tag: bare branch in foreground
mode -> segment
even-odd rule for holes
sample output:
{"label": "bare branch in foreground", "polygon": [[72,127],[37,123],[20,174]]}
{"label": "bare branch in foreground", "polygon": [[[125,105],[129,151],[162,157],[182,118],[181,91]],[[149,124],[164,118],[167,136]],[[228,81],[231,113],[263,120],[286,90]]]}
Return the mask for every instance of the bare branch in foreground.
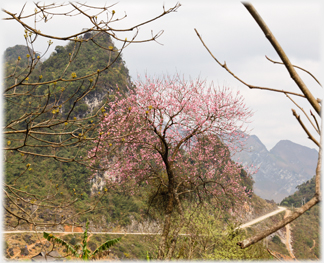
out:
{"label": "bare branch in foreground", "polygon": [[[313,116],[317,125],[317,129],[314,124],[308,116],[302,107],[299,106],[290,96],[286,94],[287,97],[302,111],[307,118],[310,123],[318,134],[320,134],[319,127],[316,119],[314,115]],[[307,131],[306,133],[308,134]],[[312,112],[311,113],[312,115]]]}
{"label": "bare branch in foreground", "polygon": [[312,140],[318,147],[321,147],[320,143],[314,138],[305,126],[303,122],[301,121],[300,117],[301,116],[297,114],[295,110],[292,109],[293,114],[296,118],[302,127],[304,131],[305,131],[308,136],[308,138]]}
{"label": "bare branch in foreground", "polygon": [[223,64],[218,60],[217,59],[212,53],[202,39],[202,38],[198,32],[197,29],[194,29],[198,37],[206,49],[216,62],[222,67],[236,79],[246,86],[250,88],[251,89],[258,89],[271,91],[276,92],[293,95],[298,96],[305,98],[305,96],[301,94],[293,92],[283,90],[279,90],[271,88],[257,86],[251,85],[247,83],[240,78],[235,75],[227,66],[226,62]]}
{"label": "bare branch in foreground", "polygon": [[[306,70],[305,69],[295,65],[292,65],[292,66],[301,70],[309,74],[322,88],[322,86],[321,84],[314,75],[310,72]],[[275,61],[266,56],[265,56],[267,59],[275,64],[285,65],[283,64],[285,63]]]}
{"label": "bare branch in foreground", "polygon": [[[243,81],[227,68],[226,63],[222,64],[215,58],[203,41],[196,29],[194,30],[204,46],[215,61],[235,78],[245,85],[252,89],[253,88],[258,88],[260,89],[283,93],[290,99],[305,113],[303,109],[290,98],[289,95],[295,95],[305,97],[321,118],[321,100],[315,98],[299,76],[294,67],[291,63],[287,56],[263,20],[251,4],[247,3],[243,3],[264,33],[266,37],[270,42],[280,57],[283,63],[287,69],[290,75],[304,95],[302,95],[282,90],[277,90],[268,88],[251,86]],[[301,120],[299,115],[293,110],[292,110],[299,123],[308,136],[319,148],[318,163],[317,163],[315,184],[315,194],[313,198],[303,206],[295,210],[293,214],[281,221],[271,228],[265,230],[253,237],[247,239],[238,243],[243,249],[259,241],[293,221],[309,209],[320,202],[321,198],[320,184],[321,168],[321,145],[308,130]],[[320,140],[322,140],[320,126],[312,112],[311,112],[316,124],[317,128],[307,115],[306,115],[309,121],[320,135]],[[313,75],[306,71],[308,73],[312,76]],[[315,80],[319,83],[314,77]]]}
{"label": "bare branch in foreground", "polygon": [[264,33],[266,37],[272,45],[275,50],[280,57],[287,69],[291,77],[295,82],[317,113],[320,115],[321,109],[320,105],[299,76],[298,74],[291,63],[288,57],[285,53],[281,46],[265,23],[252,4],[244,2],[243,3],[243,4],[250,13]]}

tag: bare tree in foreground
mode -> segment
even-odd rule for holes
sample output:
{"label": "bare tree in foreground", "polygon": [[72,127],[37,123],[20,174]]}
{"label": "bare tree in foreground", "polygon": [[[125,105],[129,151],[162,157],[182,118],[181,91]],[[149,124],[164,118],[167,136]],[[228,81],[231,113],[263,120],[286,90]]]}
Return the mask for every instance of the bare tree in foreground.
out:
{"label": "bare tree in foreground", "polygon": [[[266,24],[253,6],[249,3],[243,2],[243,4],[255,20],[281,59],[282,62],[278,62],[268,59],[270,61],[277,64],[283,64],[302,93],[298,93],[251,85],[245,82],[234,74],[227,66],[226,61],[222,64],[211,52],[203,41],[197,30],[195,29],[197,35],[209,53],[214,59],[215,61],[235,78],[251,89],[259,89],[282,93],[286,95],[305,115],[308,121],[312,126],[317,134],[321,137],[320,123],[316,120],[321,117],[321,100],[315,98],[298,74],[294,68],[298,68],[310,74],[321,87],[321,85],[315,77],[307,71],[292,64],[282,48]],[[304,122],[294,109],[292,110],[293,115],[307,135],[309,139],[313,141],[319,148],[318,161],[316,169],[316,178],[315,180],[316,184],[314,197],[308,202],[301,207],[296,209],[290,216],[284,219],[268,229],[263,230],[261,233],[242,241],[238,242],[241,248],[245,248],[257,242],[295,220],[309,209],[320,202],[321,198],[320,184],[321,170],[321,140],[318,142],[312,132],[305,126]],[[292,98],[292,96],[298,96],[306,99],[317,114],[316,116],[310,111],[311,116],[308,116],[301,106],[296,103]]]}
{"label": "bare tree in foreground", "polygon": [[[18,13],[4,10],[6,16],[4,20],[18,22],[25,30],[24,37],[27,45],[26,54],[16,57],[15,65],[7,69],[5,80],[5,86],[3,95],[7,110],[11,110],[10,114],[6,114],[3,131],[6,144],[4,148],[4,156],[6,165],[19,164],[21,169],[18,174],[13,174],[10,180],[5,179],[3,188],[5,198],[4,208],[8,214],[17,219],[17,227],[21,221],[32,225],[36,230],[36,226],[53,226],[69,222],[76,214],[67,217],[62,215],[64,211],[69,211],[71,206],[81,198],[75,192],[71,197],[59,191],[59,185],[54,182],[48,182],[47,192],[42,194],[33,192],[26,188],[18,187],[17,181],[26,176],[33,172],[31,164],[36,158],[48,158],[62,162],[72,162],[82,165],[89,166],[90,161],[84,154],[88,146],[101,139],[96,130],[99,124],[105,115],[103,105],[86,115],[79,116],[75,112],[77,107],[89,93],[99,88],[100,79],[105,72],[111,69],[125,47],[132,43],[155,41],[161,35],[162,31],[146,39],[136,40],[139,28],[151,22],[177,10],[180,3],[167,10],[163,8],[163,12],[159,15],[141,23],[128,28],[120,29],[115,28],[114,24],[127,16],[119,17],[111,6],[97,7],[79,3],[55,4],[45,4],[35,3],[33,11],[27,11],[27,2]],[[72,46],[70,51],[66,52],[66,63],[60,68],[61,72],[56,75],[52,72],[41,72],[42,59],[48,51],[53,40],[68,41]],[[82,30],[76,29],[74,33],[66,36],[56,36],[40,28],[56,18],[67,17],[72,18],[71,28],[75,28],[75,16],[85,17],[90,23],[90,27]],[[107,61],[100,61],[104,64],[101,68],[85,69],[82,75],[72,69],[81,67],[76,64],[80,49],[88,43],[97,46],[101,53],[106,53]],[[41,209],[46,209],[53,212],[54,219],[48,222],[39,221],[34,215]],[[48,39],[48,46],[44,47],[45,51],[41,54],[34,49],[35,41],[41,38]],[[100,199],[104,193],[88,208],[78,214],[86,213],[95,209]],[[121,49],[115,48],[112,44],[111,39],[121,43]],[[103,43],[97,40],[102,37],[111,40]],[[68,154],[62,154],[61,149],[69,149]],[[128,39],[119,35],[131,34]],[[65,49],[61,46],[57,53]]]}

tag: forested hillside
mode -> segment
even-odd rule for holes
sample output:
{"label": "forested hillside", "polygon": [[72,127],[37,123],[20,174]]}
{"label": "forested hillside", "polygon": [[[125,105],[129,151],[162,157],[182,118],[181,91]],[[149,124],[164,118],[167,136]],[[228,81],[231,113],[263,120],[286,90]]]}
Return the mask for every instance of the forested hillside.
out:
{"label": "forested hillside", "polygon": [[[96,39],[96,44],[92,42],[87,42],[82,45],[76,51],[75,43],[71,42],[65,46],[56,46],[54,51],[49,58],[42,62],[38,63],[28,81],[35,81],[39,79],[44,82],[57,78],[68,78],[71,76],[75,78],[89,74],[94,71],[99,70],[107,66],[107,62],[112,63],[109,69],[101,73],[95,89],[93,90],[84,98],[76,104],[71,117],[86,113],[103,103],[105,97],[109,91],[117,90],[117,84],[120,90],[126,92],[131,83],[125,63],[122,59],[121,55],[113,51],[115,48],[109,36],[101,33]],[[4,54],[6,76],[10,76],[15,71],[28,72],[24,69],[30,57],[27,46],[18,45],[7,49]],[[86,89],[87,85],[84,81],[70,82],[67,86],[63,84],[55,86],[49,85],[52,93],[57,93],[57,96],[61,96],[61,101],[68,100],[68,104],[65,105],[62,113],[65,114],[64,109],[69,109],[71,105],[80,94]],[[19,111],[24,109],[23,103],[19,102],[21,106],[13,107],[12,102],[7,100],[6,115],[8,121],[13,113],[19,114]],[[102,51],[97,45],[107,45],[111,50]],[[6,82],[6,86],[12,85],[14,80],[11,77]],[[69,63],[73,52],[77,51],[73,63]],[[81,89],[75,88],[82,83]],[[94,102],[94,97],[96,97],[96,102]],[[38,90],[43,89],[40,86]],[[34,55],[39,57],[39,54]]]}
{"label": "forested hillside", "polygon": [[[96,88],[76,103],[70,117],[72,119],[86,116],[92,112],[99,109],[106,99],[108,95],[118,88],[122,92],[127,92],[128,87],[131,87],[130,78],[124,62],[117,52],[112,52],[115,48],[109,36],[105,34],[99,34],[96,38],[96,44],[92,42],[84,43],[79,50],[75,60],[65,72],[64,70],[69,63],[71,54],[75,48],[75,44],[72,40],[67,46],[57,46],[52,54],[44,61],[40,60],[28,79],[29,82],[46,81],[59,77],[66,78],[70,77],[73,73],[78,77],[106,66],[107,61],[114,62],[108,70],[102,72],[97,80],[93,78],[97,83]],[[36,156],[32,157],[26,156],[15,151],[10,151],[7,155],[8,162],[5,167],[5,182],[16,182],[16,187],[21,190],[25,190],[33,194],[45,194],[52,191],[59,193],[57,203],[78,197],[78,201],[73,204],[73,209],[85,209],[90,203],[90,188],[89,179],[93,173],[90,169],[75,162],[61,162],[56,160]],[[25,112],[33,112],[33,105],[37,103],[37,98],[46,90],[54,94],[55,98],[66,102],[60,110],[63,118],[68,114],[69,108],[85,89],[87,84],[82,80],[66,84],[54,86],[48,85],[34,89],[35,100],[25,100],[24,96],[8,98],[5,102],[5,124],[9,126],[13,119],[23,116]],[[20,76],[17,81],[28,71],[27,64],[30,60],[32,51],[25,46],[17,45],[6,50],[4,54],[5,66],[5,75],[9,76],[16,72],[21,72]],[[101,210],[101,214],[106,215],[108,221],[113,218],[124,225],[129,222],[129,210],[136,210],[136,204],[132,202],[132,198],[117,194],[112,197],[103,198],[106,205],[114,208],[110,215]],[[64,157],[70,156],[75,157],[77,152],[80,156],[87,153],[88,146],[85,142],[81,150],[74,147],[65,147],[55,150],[57,155]],[[17,220],[7,214],[6,226],[16,226]],[[11,146],[15,145],[15,137],[11,137],[6,143]],[[46,149],[40,147],[36,154],[47,154]],[[6,87],[13,84],[14,79],[6,78]],[[98,48],[98,44],[110,47],[104,52]],[[53,220],[54,215],[45,215],[45,221]],[[49,113],[44,116],[49,118],[56,113]],[[66,210],[66,216],[72,211]],[[26,165],[28,165],[28,170],[24,172]],[[24,123],[21,123],[19,127],[24,127]],[[72,123],[70,129],[74,129]],[[39,53],[34,55],[38,57]],[[94,117],[91,122],[95,121]]]}
{"label": "forested hillside", "polygon": [[[317,205],[308,210],[305,214],[300,217],[292,223],[292,236],[294,253],[297,259],[320,259],[320,206],[318,203]],[[290,208],[295,208],[300,207],[307,202],[313,197],[315,190],[315,176],[313,178],[302,184],[296,187],[298,190],[292,195],[284,199],[281,203],[281,205],[286,206]]]}
{"label": "forested hillside", "polygon": [[307,202],[313,197],[315,189],[315,175],[314,177],[302,184],[297,186],[296,188],[298,189],[294,194],[284,198],[280,204],[284,206],[299,207],[306,203]]}

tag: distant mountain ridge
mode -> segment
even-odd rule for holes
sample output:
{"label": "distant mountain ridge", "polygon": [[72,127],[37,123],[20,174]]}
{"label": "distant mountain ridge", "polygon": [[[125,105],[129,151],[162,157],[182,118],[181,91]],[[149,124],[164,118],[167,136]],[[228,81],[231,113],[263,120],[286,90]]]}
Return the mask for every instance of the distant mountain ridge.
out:
{"label": "distant mountain ridge", "polygon": [[288,140],[279,141],[269,152],[256,135],[250,135],[245,144],[246,145],[245,150],[234,155],[233,160],[244,163],[242,165],[248,165],[253,164],[258,170],[258,172],[252,176],[255,182],[254,187],[254,192],[262,198],[272,200],[279,202],[284,198],[292,194],[297,190],[295,187],[312,178],[315,174],[316,164],[317,164],[318,152],[314,149],[309,148],[295,143]]}

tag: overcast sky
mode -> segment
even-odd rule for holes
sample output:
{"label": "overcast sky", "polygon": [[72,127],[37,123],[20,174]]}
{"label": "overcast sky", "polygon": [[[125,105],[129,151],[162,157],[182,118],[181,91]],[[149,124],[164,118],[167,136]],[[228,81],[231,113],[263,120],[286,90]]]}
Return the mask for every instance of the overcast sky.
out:
{"label": "overcast sky", "polygon": [[[280,140],[289,140],[313,148],[317,147],[309,140],[291,113],[291,107],[302,113],[282,94],[256,90],[250,90],[232,77],[212,59],[200,42],[194,31],[196,28],[212,52],[221,62],[225,61],[230,69],[247,83],[279,89],[283,89],[299,92],[283,65],[274,65],[265,59],[265,55],[277,61],[278,57],[260,29],[243,5],[238,1],[230,1],[184,0],[176,13],[169,14],[141,28],[137,39],[143,39],[150,36],[152,30],[156,33],[163,29],[164,32],[158,40],[163,45],[153,42],[130,45],[122,54],[133,80],[137,80],[137,75],[144,76],[145,74],[158,76],[180,74],[187,79],[201,78],[220,86],[224,85],[241,91],[245,98],[246,104],[254,111],[254,115],[249,126],[252,134],[256,134],[269,150]],[[323,64],[321,66],[323,46],[319,44],[323,41],[323,20],[324,8],[320,1],[250,1],[265,21],[286,52],[293,64],[300,66],[312,72],[323,83]],[[167,9],[175,5],[177,1],[160,0],[150,1],[136,0],[121,0],[113,8],[120,17],[127,13],[127,18],[114,24],[114,28],[126,28],[160,14],[163,10],[163,3]],[[80,29],[90,27],[88,22],[77,18],[67,20],[51,21],[41,28],[41,32],[63,36]],[[2,38],[1,49],[20,44],[24,44],[23,31],[14,20],[1,22]],[[301,71],[300,75],[316,97],[323,97],[322,88],[308,75]],[[18,13],[24,2],[16,1],[1,5],[9,11]],[[40,52],[45,51],[46,41],[38,42],[36,50]],[[305,109],[309,112],[308,104],[298,100]],[[54,41],[54,45],[65,45],[61,42]],[[132,33],[128,33],[127,38],[131,39]],[[98,1],[97,6],[106,3]],[[27,4],[32,7],[32,2]]]}

